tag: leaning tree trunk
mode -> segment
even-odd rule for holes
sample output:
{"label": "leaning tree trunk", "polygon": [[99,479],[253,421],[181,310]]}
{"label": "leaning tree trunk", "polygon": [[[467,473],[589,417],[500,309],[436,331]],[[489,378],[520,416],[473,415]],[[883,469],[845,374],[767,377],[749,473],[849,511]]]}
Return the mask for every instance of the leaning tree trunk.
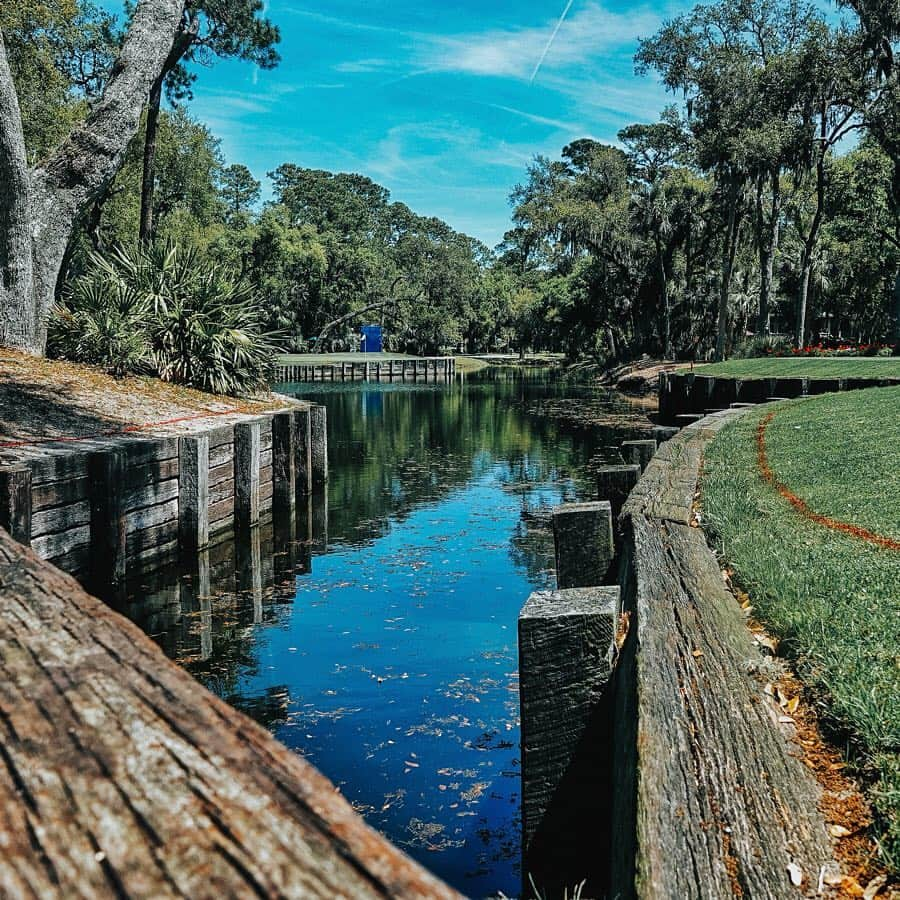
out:
{"label": "leaning tree trunk", "polygon": [[153,207],[156,173],[156,154],[159,120],[164,74],[161,74],[154,82],[150,91],[145,127],[145,131],[139,233],[139,241],[143,246],[152,243],[154,228],[154,212]]}
{"label": "leaning tree trunk", "polygon": [[42,354],[46,343],[47,319],[54,299],[57,280],[75,223],[87,205],[104,190],[119,168],[129,141],[137,129],[143,104],[172,47],[183,12],[184,0],[139,0],[121,51],[101,98],[84,123],[77,127],[42,167],[32,169],[27,166],[21,116],[2,38],[0,36],[0,181],[4,188],[0,193],[0,345]]}
{"label": "leaning tree trunk", "polygon": [[34,293],[30,230],[31,187],[28,175],[27,159],[18,100],[6,55],[2,32],[0,32],[0,182],[3,186],[0,196],[0,343],[4,346],[31,348],[34,328]]}

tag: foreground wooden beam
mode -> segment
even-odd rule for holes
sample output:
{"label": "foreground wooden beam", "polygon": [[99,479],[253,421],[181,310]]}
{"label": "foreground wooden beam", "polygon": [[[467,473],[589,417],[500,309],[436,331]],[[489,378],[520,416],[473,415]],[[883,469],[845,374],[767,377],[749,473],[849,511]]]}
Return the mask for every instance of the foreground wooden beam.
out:
{"label": "foreground wooden beam", "polygon": [[611,896],[649,900],[728,900],[738,897],[771,900],[819,896],[820,879],[839,872],[820,802],[823,789],[804,765],[791,722],[766,693],[764,685],[778,666],[756,647],[740,607],[725,585],[718,562],[701,529],[690,524],[705,446],[736,410],[707,417],[661,446],[622,511],[624,570],[622,600],[630,625],[617,664]]}
{"label": "foreground wooden beam", "polygon": [[369,898],[449,898],[458,896],[364,824],[328,780],[248,718],[211,694],[175,665],[139,629],[82,590],[78,584],[0,531],[0,896],[11,898],[204,898],[208,897]]}

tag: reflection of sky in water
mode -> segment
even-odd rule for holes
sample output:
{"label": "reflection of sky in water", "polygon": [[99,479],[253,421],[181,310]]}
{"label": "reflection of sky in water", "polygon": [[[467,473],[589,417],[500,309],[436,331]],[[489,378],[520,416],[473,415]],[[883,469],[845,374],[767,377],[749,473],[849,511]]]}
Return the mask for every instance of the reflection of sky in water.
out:
{"label": "reflection of sky in water", "polygon": [[274,731],[279,739],[303,753],[337,783],[368,821],[469,894],[478,895],[498,888],[515,894],[518,878],[512,871],[518,851],[518,732],[516,616],[532,585],[510,554],[510,539],[525,500],[557,502],[559,489],[538,488],[528,498],[503,490],[499,465],[447,499],[418,509],[399,527],[363,548],[345,548],[316,559],[311,576],[300,579],[292,616],[280,627],[269,631],[259,653],[260,675],[240,684],[241,690],[259,692],[280,685],[289,691],[287,720]]}
{"label": "reflection of sky in water", "polygon": [[[334,781],[367,821],[468,896],[519,893],[519,744],[516,626],[518,612],[531,590],[546,585],[552,574],[552,543],[546,525],[550,505],[590,494],[586,467],[623,436],[567,428],[527,412],[534,398],[577,396],[584,391],[533,375],[490,373],[461,385],[297,386],[328,406],[331,474],[328,515],[328,552],[314,554],[311,573],[296,578],[296,592],[223,596],[204,614],[188,612],[184,582],[179,597],[162,608],[146,598],[143,624],[203,682],[270,727],[279,739],[305,756]],[[262,549],[263,568],[271,558],[271,545]]]}

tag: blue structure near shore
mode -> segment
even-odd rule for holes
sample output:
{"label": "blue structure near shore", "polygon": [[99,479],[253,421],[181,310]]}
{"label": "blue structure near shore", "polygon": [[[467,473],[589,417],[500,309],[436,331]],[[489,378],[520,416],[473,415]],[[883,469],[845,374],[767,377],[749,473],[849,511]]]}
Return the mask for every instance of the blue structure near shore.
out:
{"label": "blue structure near shore", "polygon": [[379,325],[365,325],[360,327],[360,351],[366,353],[380,353],[383,349],[383,340],[382,327]]}

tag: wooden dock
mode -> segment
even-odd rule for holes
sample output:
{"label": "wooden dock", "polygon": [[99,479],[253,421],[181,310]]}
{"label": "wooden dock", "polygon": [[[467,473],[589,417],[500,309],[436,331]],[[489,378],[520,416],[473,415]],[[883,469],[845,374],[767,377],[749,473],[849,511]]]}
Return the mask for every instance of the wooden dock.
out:
{"label": "wooden dock", "polygon": [[210,693],[170,660],[140,630],[0,528],[0,897],[51,900],[70,898],[244,898],[455,898],[459,896],[367,826],[326,778],[248,718]]}
{"label": "wooden dock", "polygon": [[315,382],[322,381],[335,382],[342,381],[432,382],[447,381],[456,374],[455,357],[449,356],[400,359],[388,359],[305,363],[279,362],[276,367],[275,381],[281,383]]}

